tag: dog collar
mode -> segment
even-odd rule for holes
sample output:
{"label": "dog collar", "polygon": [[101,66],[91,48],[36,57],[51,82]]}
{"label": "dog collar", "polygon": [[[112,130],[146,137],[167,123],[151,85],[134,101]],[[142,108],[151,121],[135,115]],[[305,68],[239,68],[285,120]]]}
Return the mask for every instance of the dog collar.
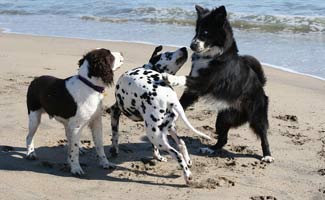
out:
{"label": "dog collar", "polygon": [[96,91],[100,93],[103,93],[105,89],[104,87],[99,86],[95,85],[85,78],[79,75],[78,74],[78,79],[80,80],[85,84]]}

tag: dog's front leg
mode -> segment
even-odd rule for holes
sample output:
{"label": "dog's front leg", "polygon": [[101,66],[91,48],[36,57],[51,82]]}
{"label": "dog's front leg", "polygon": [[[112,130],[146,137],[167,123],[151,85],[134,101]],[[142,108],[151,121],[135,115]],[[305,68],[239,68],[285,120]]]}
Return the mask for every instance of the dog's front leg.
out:
{"label": "dog's front leg", "polygon": [[184,110],[185,110],[200,98],[199,97],[196,93],[189,92],[187,87],[187,89],[184,92],[180,98],[180,100],[179,100]]}
{"label": "dog's front leg", "polygon": [[112,140],[112,147],[110,150],[111,155],[114,157],[116,157],[118,154],[119,150],[118,146],[119,132],[119,120],[121,113],[116,101],[116,103],[110,108],[111,112],[111,123],[112,137],[111,142]]}
{"label": "dog's front leg", "polygon": [[108,169],[115,166],[114,164],[113,164],[108,161],[104,151],[103,144],[102,124],[102,119],[101,115],[97,115],[89,124],[89,126],[91,130],[95,147],[99,160],[100,164],[104,169]]}
{"label": "dog's front leg", "polygon": [[79,124],[72,123],[69,123],[68,127],[67,125],[67,136],[71,137],[69,138],[68,139],[68,162],[71,168],[70,170],[72,174],[79,176],[83,175],[84,173],[80,165],[79,160],[79,146],[80,134],[83,126]]}
{"label": "dog's front leg", "polygon": [[[79,148],[79,155],[84,155],[87,151],[83,146],[80,140],[79,140],[78,144]],[[69,134],[71,133],[67,130],[70,130],[68,129],[68,125],[64,125],[65,127],[65,132],[67,140],[69,140],[71,138]]]}
{"label": "dog's front leg", "polygon": [[166,83],[167,84],[173,87],[178,86],[185,86],[186,84],[186,76],[177,76],[166,73],[162,73],[162,77],[163,79]]}

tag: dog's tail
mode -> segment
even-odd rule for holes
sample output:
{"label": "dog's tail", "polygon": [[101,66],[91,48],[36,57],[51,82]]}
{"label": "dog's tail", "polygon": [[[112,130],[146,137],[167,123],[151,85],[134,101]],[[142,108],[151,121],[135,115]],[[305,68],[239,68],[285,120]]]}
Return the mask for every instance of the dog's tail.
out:
{"label": "dog's tail", "polygon": [[266,79],[261,63],[255,58],[251,56],[243,56],[243,60],[244,59],[246,64],[248,64],[248,65],[255,73],[257,77],[262,85],[263,86],[265,85],[267,80]]}
{"label": "dog's tail", "polygon": [[211,140],[211,139],[212,138],[207,135],[195,129],[190,123],[188,119],[185,114],[184,110],[179,101],[175,101],[175,103],[174,101],[172,105],[171,103],[171,107],[174,111],[175,112],[179,114],[179,115],[187,126],[194,132],[204,138]]}

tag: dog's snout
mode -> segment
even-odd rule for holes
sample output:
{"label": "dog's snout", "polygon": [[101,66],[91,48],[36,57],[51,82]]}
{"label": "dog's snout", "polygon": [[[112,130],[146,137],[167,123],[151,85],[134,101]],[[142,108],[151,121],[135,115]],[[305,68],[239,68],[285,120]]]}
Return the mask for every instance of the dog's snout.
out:
{"label": "dog's snout", "polygon": [[195,40],[192,41],[190,46],[191,50],[196,51],[198,47],[198,42]]}
{"label": "dog's snout", "polygon": [[180,50],[182,51],[184,57],[185,55],[187,57],[188,54],[187,49],[186,47],[182,47]]}
{"label": "dog's snout", "polygon": [[187,53],[187,48],[186,47],[182,47],[180,50],[184,53]]}

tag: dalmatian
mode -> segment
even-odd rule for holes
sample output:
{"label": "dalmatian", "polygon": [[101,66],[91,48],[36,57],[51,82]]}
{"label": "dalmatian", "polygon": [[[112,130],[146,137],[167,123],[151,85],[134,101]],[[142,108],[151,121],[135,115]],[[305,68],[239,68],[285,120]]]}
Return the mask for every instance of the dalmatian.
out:
{"label": "dalmatian", "polygon": [[80,135],[82,130],[85,126],[89,126],[91,130],[100,164],[103,168],[107,169],[115,165],[108,161],[103,148],[102,127],[102,105],[103,93],[106,87],[110,86],[113,82],[113,71],[122,65],[124,59],[120,52],[113,52],[102,48],[93,50],[89,52],[79,60],[79,65],[78,74],[64,79],[57,78],[52,76],[41,76],[34,79],[29,85],[27,93],[27,105],[29,121],[29,130],[26,138],[27,152],[26,158],[32,160],[38,159],[34,147],[34,136],[40,123],[42,113],[47,113],[50,117],[55,119],[64,125],[66,134],[68,141],[68,163],[70,166],[70,170],[73,175],[80,176],[84,174],[79,162],[79,157]]}
{"label": "dalmatian", "polygon": [[[155,47],[155,49],[149,61],[149,63],[126,72],[120,76],[117,82],[115,91],[116,103],[110,108],[112,133],[112,147],[110,151],[113,156],[117,156],[118,152],[119,124],[119,120],[121,113],[134,121],[144,121],[145,125],[146,135],[153,146],[153,157],[160,161],[167,161],[166,158],[160,155],[159,150],[167,151],[173,158],[177,160],[183,171],[186,183],[189,184],[192,178],[189,168],[192,164],[185,144],[183,140],[178,138],[175,126],[176,119],[180,116],[187,126],[195,133],[207,139],[211,139],[210,137],[198,131],[190,124],[178,99],[176,92],[168,85],[164,81],[161,73],[169,73],[174,75],[186,61],[188,56],[187,49],[184,47],[172,52],[158,53],[162,50],[162,46]],[[172,147],[169,143],[167,138],[168,132],[177,144],[179,151]]]}

